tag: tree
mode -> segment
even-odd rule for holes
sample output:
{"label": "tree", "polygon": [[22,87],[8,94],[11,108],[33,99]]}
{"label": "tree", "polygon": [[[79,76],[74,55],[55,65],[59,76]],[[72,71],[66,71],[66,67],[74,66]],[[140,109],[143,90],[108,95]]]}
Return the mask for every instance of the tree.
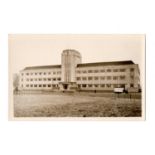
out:
{"label": "tree", "polygon": [[14,75],[13,73],[13,87],[14,91],[18,91],[19,81],[19,76],[16,72]]}

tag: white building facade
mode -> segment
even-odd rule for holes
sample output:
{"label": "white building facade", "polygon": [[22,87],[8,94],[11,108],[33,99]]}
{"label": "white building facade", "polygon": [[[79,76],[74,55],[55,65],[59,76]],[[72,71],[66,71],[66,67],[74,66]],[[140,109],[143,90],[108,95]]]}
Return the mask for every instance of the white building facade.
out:
{"label": "white building facade", "polygon": [[106,62],[86,63],[82,63],[81,55],[78,51],[71,49],[67,49],[62,52],[61,59],[61,65],[41,66],[27,67],[20,72],[19,81],[19,90],[26,90],[57,91],[112,91],[116,88],[124,88],[128,90],[132,88],[136,90],[140,89],[140,74],[138,64],[135,64],[131,61],[124,61]]}

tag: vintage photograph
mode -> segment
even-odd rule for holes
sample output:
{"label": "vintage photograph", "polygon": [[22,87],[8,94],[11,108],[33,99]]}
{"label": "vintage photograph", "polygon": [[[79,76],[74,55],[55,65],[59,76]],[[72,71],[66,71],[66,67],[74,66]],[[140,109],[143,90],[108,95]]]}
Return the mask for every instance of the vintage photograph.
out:
{"label": "vintage photograph", "polygon": [[144,120],[145,114],[145,35],[141,34],[120,34],[122,35],[102,34],[10,34],[8,40],[9,38],[9,117],[16,119],[24,119],[28,118],[33,119],[38,118],[40,119],[53,118],[57,119],[62,118],[83,119],[100,120],[109,119]]}

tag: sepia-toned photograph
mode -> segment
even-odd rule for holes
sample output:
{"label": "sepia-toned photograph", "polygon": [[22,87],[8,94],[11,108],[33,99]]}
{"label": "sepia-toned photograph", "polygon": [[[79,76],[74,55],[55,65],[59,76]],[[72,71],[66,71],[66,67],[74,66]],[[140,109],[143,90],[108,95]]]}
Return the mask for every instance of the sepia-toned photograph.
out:
{"label": "sepia-toned photograph", "polygon": [[108,34],[37,34],[10,34],[8,39],[9,43],[9,118],[17,120],[20,119],[40,119],[64,119],[97,120],[145,120],[145,35],[141,34]]}

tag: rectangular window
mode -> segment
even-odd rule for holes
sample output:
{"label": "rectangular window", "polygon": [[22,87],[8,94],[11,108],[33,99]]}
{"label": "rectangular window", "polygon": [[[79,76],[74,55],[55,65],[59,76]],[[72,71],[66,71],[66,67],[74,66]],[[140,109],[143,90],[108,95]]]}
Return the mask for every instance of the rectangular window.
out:
{"label": "rectangular window", "polygon": [[49,85],[48,83],[48,87],[51,87],[50,83]]}
{"label": "rectangular window", "polygon": [[40,75],[42,75],[41,71],[39,74]]}
{"label": "rectangular window", "polygon": [[113,86],[114,88],[118,88],[118,84],[114,84]]}
{"label": "rectangular window", "polygon": [[34,74],[37,75],[37,73]]}
{"label": "rectangular window", "polygon": [[48,78],[48,81],[51,81],[51,78]]}
{"label": "rectangular window", "polygon": [[30,79],[30,81],[33,81],[33,79]]}
{"label": "rectangular window", "polygon": [[82,73],[87,73],[87,71],[85,70],[83,70]]}
{"label": "rectangular window", "polygon": [[105,87],[105,84],[101,84],[101,87]]}
{"label": "rectangular window", "polygon": [[87,78],[86,77],[82,77],[82,80],[87,80]]}
{"label": "rectangular window", "polygon": [[105,72],[105,70],[103,69],[101,69],[100,72]]}
{"label": "rectangular window", "polygon": [[107,69],[107,72],[111,72],[111,69]]}
{"label": "rectangular window", "polygon": [[87,84],[82,84],[82,88],[83,86],[85,89],[86,85]]}
{"label": "rectangular window", "polygon": [[30,86],[31,87],[33,87],[32,83]]}
{"label": "rectangular window", "polygon": [[40,87],[42,87],[41,83],[39,86]]}
{"label": "rectangular window", "polygon": [[27,84],[26,87],[29,87],[29,84]]}
{"label": "rectangular window", "polygon": [[93,78],[92,77],[88,77],[88,80],[92,80]]}
{"label": "rectangular window", "polygon": [[37,84],[35,84],[34,87],[37,87]]}
{"label": "rectangular window", "polygon": [[33,73],[30,74],[33,75]]}
{"label": "rectangular window", "polygon": [[94,70],[94,73],[98,73],[98,70]]}
{"label": "rectangular window", "polygon": [[92,84],[89,84],[88,87],[92,87]]}
{"label": "rectangular window", "polygon": [[130,72],[134,72],[134,68],[130,68]]}
{"label": "rectangular window", "polygon": [[134,87],[134,84],[132,83],[131,82],[130,87]]}
{"label": "rectangular window", "polygon": [[56,81],[56,78],[53,78],[53,81]]}
{"label": "rectangular window", "polygon": [[29,75],[29,73],[26,73],[26,75]]}
{"label": "rectangular window", "polygon": [[133,81],[134,77],[132,74],[130,77]]}
{"label": "rectangular window", "polygon": [[42,79],[40,78],[37,80],[42,81]]}
{"label": "rectangular window", "polygon": [[53,74],[56,74],[56,72],[53,72]]}
{"label": "rectangular window", "polygon": [[46,87],[45,83],[44,85],[43,83],[43,87]]}
{"label": "rectangular window", "polygon": [[46,78],[42,79],[45,81],[46,81]]}
{"label": "rectangular window", "polygon": [[96,84],[93,86],[97,87],[100,85]]}
{"label": "rectangular window", "polygon": [[120,72],[125,72],[127,70],[125,69],[120,69]]}
{"label": "rectangular window", "polygon": [[94,77],[95,81],[96,80],[100,79],[98,77]]}
{"label": "rectangular window", "polygon": [[111,86],[111,84],[106,84],[107,88],[110,88]]}
{"label": "rectangular window", "polygon": [[101,80],[105,80],[105,77],[100,77]]}
{"label": "rectangular window", "polygon": [[118,69],[113,69],[113,72],[118,72]]}
{"label": "rectangular window", "polygon": [[81,73],[78,69],[77,73]]}
{"label": "rectangular window", "polygon": [[121,89],[122,88],[125,88],[125,84],[120,84]]}
{"label": "rectangular window", "polygon": [[44,72],[44,75],[46,75],[46,72]]}
{"label": "rectangular window", "polygon": [[111,80],[111,76],[107,76],[107,80]]}
{"label": "rectangular window", "polygon": [[79,77],[76,78],[78,82],[80,80],[82,79]]}
{"label": "rectangular window", "polygon": [[117,76],[113,76],[113,80],[117,80],[119,78]]}
{"label": "rectangular window", "polygon": [[58,81],[61,81],[61,78],[57,78]]}
{"label": "rectangular window", "polygon": [[92,70],[88,70],[88,73],[92,73]]}
{"label": "rectangular window", "polygon": [[26,80],[27,81],[29,81],[28,77]]}
{"label": "rectangular window", "polygon": [[120,79],[123,80],[125,79],[125,76],[120,76]]}
{"label": "rectangular window", "polygon": [[49,76],[51,73],[52,72],[48,72]]}

